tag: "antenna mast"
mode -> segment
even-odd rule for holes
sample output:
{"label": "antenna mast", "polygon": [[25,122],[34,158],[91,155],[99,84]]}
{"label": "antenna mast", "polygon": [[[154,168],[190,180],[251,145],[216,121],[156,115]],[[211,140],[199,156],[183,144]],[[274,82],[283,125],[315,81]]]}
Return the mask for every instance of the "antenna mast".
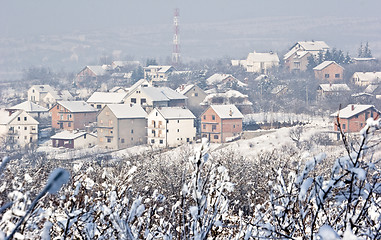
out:
{"label": "antenna mast", "polygon": [[172,64],[175,66],[179,64],[180,62],[180,49],[179,26],[179,8],[176,8],[174,11],[174,30],[173,45],[172,60]]}

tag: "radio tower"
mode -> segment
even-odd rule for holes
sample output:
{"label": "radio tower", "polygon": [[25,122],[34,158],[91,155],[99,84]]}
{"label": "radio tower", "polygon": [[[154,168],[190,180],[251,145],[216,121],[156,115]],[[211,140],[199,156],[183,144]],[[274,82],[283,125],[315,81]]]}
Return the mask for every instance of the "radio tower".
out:
{"label": "radio tower", "polygon": [[179,64],[180,62],[180,47],[179,28],[179,8],[176,8],[174,11],[174,31],[173,44],[172,63],[175,66]]}

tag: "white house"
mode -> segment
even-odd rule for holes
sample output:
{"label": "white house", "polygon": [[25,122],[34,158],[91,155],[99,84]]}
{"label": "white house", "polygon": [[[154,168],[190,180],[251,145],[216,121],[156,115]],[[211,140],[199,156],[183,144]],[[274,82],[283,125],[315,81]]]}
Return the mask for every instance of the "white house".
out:
{"label": "white house", "polygon": [[194,141],[196,136],[195,119],[196,118],[189,109],[178,107],[164,107],[162,108],[156,108],[150,112],[150,113],[147,117],[148,121],[147,134],[147,140],[148,144],[159,147],[176,147],[182,144],[187,143]]}
{"label": "white house", "polygon": [[381,82],[381,72],[355,72],[352,76],[352,80],[356,85],[363,86],[367,86],[371,84],[380,84]]}
{"label": "white house", "polygon": [[240,65],[247,69],[245,70],[248,72],[255,72],[263,74],[267,73],[269,69],[275,66],[279,66],[279,58],[277,54],[273,52],[265,53],[258,53],[254,51],[254,52],[248,54],[246,60],[232,60],[232,65]]}
{"label": "white house", "polygon": [[41,118],[48,118],[50,114],[49,113],[49,109],[46,108],[30,101],[26,101],[6,109],[9,112],[14,112],[18,110],[23,110],[33,117],[38,119]]}
{"label": "white house", "polygon": [[36,120],[26,112],[22,110],[18,110],[12,113],[4,111],[0,111],[0,136],[6,143],[19,145],[20,147],[24,147],[29,145],[38,141],[38,130],[39,122]]}
{"label": "white house", "polygon": [[69,101],[74,99],[70,92],[66,90],[61,91],[57,91],[49,85],[33,85],[28,91],[28,101],[39,104],[40,105],[49,108],[53,106],[57,101]]}

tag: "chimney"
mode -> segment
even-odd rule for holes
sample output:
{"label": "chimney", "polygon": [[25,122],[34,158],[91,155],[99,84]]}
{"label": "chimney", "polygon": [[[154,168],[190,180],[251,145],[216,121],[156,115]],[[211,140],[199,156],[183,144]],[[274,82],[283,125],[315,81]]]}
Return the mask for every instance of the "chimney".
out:
{"label": "chimney", "polygon": [[355,107],[353,103],[351,106],[351,110],[354,111]]}
{"label": "chimney", "polygon": [[229,115],[230,116],[234,115],[233,114],[233,112],[230,108]]}

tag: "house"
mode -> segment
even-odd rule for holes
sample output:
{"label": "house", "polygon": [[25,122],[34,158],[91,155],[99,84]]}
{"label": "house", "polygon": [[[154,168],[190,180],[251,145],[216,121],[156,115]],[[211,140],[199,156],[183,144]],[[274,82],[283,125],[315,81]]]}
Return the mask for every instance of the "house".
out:
{"label": "house", "polygon": [[147,114],[140,105],[114,104],[109,104],[102,109],[97,116],[98,145],[104,148],[115,149],[119,149],[146,143],[147,125],[147,119],[146,121]]}
{"label": "house", "polygon": [[330,96],[339,96],[343,94],[344,93],[349,93],[351,90],[348,86],[347,84],[320,84],[317,91],[318,92],[317,96],[318,100]]}
{"label": "house", "polygon": [[334,119],[334,130],[339,132],[338,126],[339,122],[341,129],[344,133],[355,133],[360,131],[366,124],[368,118],[378,119],[380,115],[380,111],[376,109],[374,105],[367,105],[351,104],[346,107],[330,115]]}
{"label": "house", "polygon": [[366,87],[364,91],[365,93],[372,94],[377,99],[381,99],[381,86],[379,85],[370,85]]}
{"label": "house", "polygon": [[286,67],[287,68],[291,71],[298,71],[298,72],[307,70],[308,61],[308,57],[313,56],[317,56],[320,52],[325,53],[329,48],[329,46],[323,41],[301,41],[303,42],[298,42],[292,46],[288,52],[284,55],[284,63]]}
{"label": "house", "polygon": [[365,64],[376,63],[377,61],[377,59],[372,57],[373,58],[366,58],[358,57],[356,58],[352,58],[352,61],[356,64]]}
{"label": "house", "polygon": [[352,76],[352,80],[356,85],[363,86],[367,86],[373,84],[377,84],[381,83],[381,72],[355,72]]}
{"label": "house", "polygon": [[52,146],[57,148],[60,147],[68,148],[72,149],[85,148],[95,146],[97,141],[97,138],[96,134],[92,133],[88,133],[84,131],[69,131],[65,130],[56,134],[50,138],[52,142]]}
{"label": "house", "polygon": [[230,74],[222,74],[216,73],[206,79],[206,83],[211,87],[216,88],[222,90],[231,88],[235,86],[243,88],[247,88],[248,85],[247,84],[242,82]]}
{"label": "house", "polygon": [[277,54],[273,52],[265,53],[258,53],[254,51],[254,52],[248,54],[246,60],[238,60],[238,63],[236,60],[232,60],[232,65],[237,65],[237,63],[245,68],[247,72],[254,72],[264,74],[268,73],[268,70],[273,67],[279,65],[279,58]]}
{"label": "house", "polygon": [[5,109],[9,112],[12,113],[18,110],[22,110],[26,112],[31,116],[37,120],[43,118],[47,118],[50,116],[49,111],[50,110],[30,101],[25,101],[12,107]]}
{"label": "house", "polygon": [[252,102],[249,101],[248,97],[249,96],[241,93],[241,92],[234,90],[229,90],[225,92],[211,93],[206,96],[204,100],[204,101],[199,105],[204,106],[204,110],[207,106],[214,105],[233,105],[238,108],[241,113],[243,113],[248,114],[253,112],[253,106]]}
{"label": "house", "polygon": [[136,68],[136,67],[140,66],[140,62],[138,61],[113,61],[111,64],[111,68],[115,71],[124,71],[126,69]]}
{"label": "house", "polygon": [[7,112],[0,110],[0,136],[3,140],[2,144],[7,145],[12,149],[16,145],[21,147],[25,147],[38,142],[38,132],[39,122],[26,112],[22,110],[18,110],[14,112]]}
{"label": "house", "polygon": [[152,82],[167,81],[167,79],[170,73],[174,71],[176,69],[172,66],[163,66],[151,65],[147,67],[142,68],[144,69],[144,79],[149,80],[152,84]]}
{"label": "house", "polygon": [[49,85],[34,85],[29,88],[28,93],[28,101],[39,104],[40,105],[49,108],[53,105],[58,101],[66,101],[73,100],[73,96],[71,95],[69,91],[65,90],[61,91],[57,91]]}
{"label": "house", "polygon": [[333,61],[324,61],[313,69],[314,71],[315,79],[322,81],[327,81],[331,82],[342,81],[343,79],[344,68],[335,62]]}
{"label": "house", "polygon": [[92,123],[96,122],[97,110],[93,107],[87,103],[83,101],[59,101],[49,110],[52,117],[52,128],[56,129],[73,130],[78,130],[76,129],[84,130]]}
{"label": "house", "polygon": [[101,65],[89,65],[91,66],[86,66],[77,74],[75,78],[75,82],[79,83],[88,82],[92,82],[97,81],[109,75],[109,72],[111,68],[110,66],[105,65],[99,66]]}
{"label": "house", "polygon": [[189,109],[193,109],[200,108],[200,103],[203,102],[203,101],[207,95],[200,87],[194,84],[191,84],[187,85],[181,85],[175,90],[188,98],[187,102],[188,106]]}
{"label": "house", "polygon": [[170,88],[166,87],[158,87],[160,88],[152,87],[144,87],[140,86],[130,91],[124,100],[124,104],[139,104],[144,107],[147,112],[150,112],[153,108],[158,107],[176,107],[174,106],[182,107],[187,106],[187,97],[181,94]]}
{"label": "house", "polygon": [[189,109],[177,107],[164,107],[162,108],[155,108],[151,111],[147,117],[148,126],[147,127],[147,140],[148,144],[159,147],[176,147],[180,145],[194,141],[196,136],[195,119],[196,118]]}
{"label": "house", "polygon": [[86,102],[96,109],[101,110],[105,105],[110,104],[119,104],[123,103],[124,99],[127,95],[129,93],[125,92],[94,92],[88,99]]}
{"label": "house", "polygon": [[201,137],[206,138],[211,142],[216,143],[220,143],[229,141],[239,137],[242,133],[242,129],[243,117],[242,113],[239,111],[235,105],[211,105],[200,115],[201,121]]}

